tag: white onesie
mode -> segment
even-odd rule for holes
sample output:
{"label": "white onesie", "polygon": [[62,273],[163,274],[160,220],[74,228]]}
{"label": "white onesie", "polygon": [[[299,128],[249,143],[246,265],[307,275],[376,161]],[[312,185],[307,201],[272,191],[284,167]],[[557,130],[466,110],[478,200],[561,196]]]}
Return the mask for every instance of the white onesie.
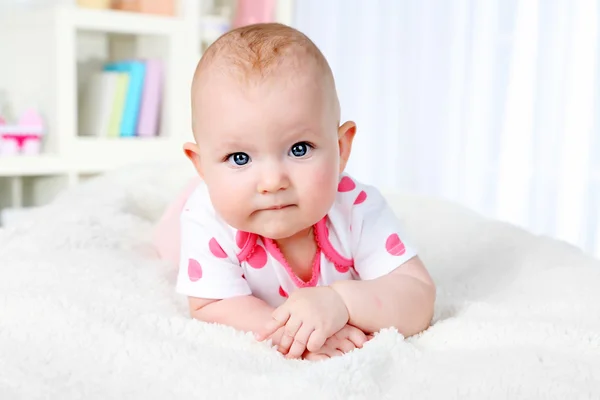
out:
{"label": "white onesie", "polygon": [[289,294],[298,288],[314,286],[325,286],[339,280],[357,279],[370,280],[387,274],[416,255],[415,251],[403,238],[400,222],[377,189],[372,186],[361,184],[346,174],[341,177],[335,202],[327,215],[314,226],[317,249],[312,268],[312,277],[308,282],[304,282],[294,274],[273,240],[237,230],[226,224],[216,213],[211,203],[206,185],[202,182],[188,199],[181,214],[181,250],[179,271],[176,291],[182,294],[193,297],[213,299],[222,299],[252,294],[274,307],[283,303]]}

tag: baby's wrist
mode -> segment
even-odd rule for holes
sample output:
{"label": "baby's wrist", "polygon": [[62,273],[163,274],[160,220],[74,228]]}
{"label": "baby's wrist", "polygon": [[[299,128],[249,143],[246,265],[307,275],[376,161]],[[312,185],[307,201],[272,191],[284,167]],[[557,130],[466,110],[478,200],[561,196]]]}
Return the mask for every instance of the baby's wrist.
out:
{"label": "baby's wrist", "polygon": [[345,290],[344,289],[344,285],[345,281],[336,281],[329,285],[329,288],[333,290],[344,305],[345,308],[348,321],[350,321],[350,311],[348,307],[348,303],[344,295]]}
{"label": "baby's wrist", "polygon": [[345,294],[347,291],[347,286],[352,283],[352,281],[348,281],[343,280],[339,281],[335,281],[328,286],[335,291],[346,304],[345,298]]}

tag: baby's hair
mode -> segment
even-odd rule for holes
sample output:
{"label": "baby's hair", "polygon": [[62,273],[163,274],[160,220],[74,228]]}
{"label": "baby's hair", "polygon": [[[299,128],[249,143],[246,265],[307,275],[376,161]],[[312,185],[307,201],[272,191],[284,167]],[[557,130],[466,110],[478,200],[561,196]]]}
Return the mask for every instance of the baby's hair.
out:
{"label": "baby's hair", "polygon": [[208,47],[198,64],[197,73],[215,62],[228,67],[226,72],[232,72],[244,79],[261,78],[268,77],[278,69],[284,61],[298,63],[306,62],[306,55],[313,59],[325,74],[332,75],[331,70],[325,58],[319,49],[306,35],[291,27],[277,23],[261,23],[241,27],[230,31],[224,34]]}

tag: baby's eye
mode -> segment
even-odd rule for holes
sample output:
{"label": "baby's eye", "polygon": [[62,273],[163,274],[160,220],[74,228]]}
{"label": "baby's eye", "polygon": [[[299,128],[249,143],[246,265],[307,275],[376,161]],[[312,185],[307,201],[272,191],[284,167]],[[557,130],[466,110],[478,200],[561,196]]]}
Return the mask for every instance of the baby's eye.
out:
{"label": "baby's eye", "polygon": [[290,150],[290,155],[294,157],[303,157],[307,155],[310,151],[312,148],[312,146],[306,142],[300,142],[293,145]]}
{"label": "baby's eye", "polygon": [[239,166],[243,166],[250,162],[250,157],[245,153],[241,152],[237,152],[232,154],[228,156],[228,161],[233,164]]}

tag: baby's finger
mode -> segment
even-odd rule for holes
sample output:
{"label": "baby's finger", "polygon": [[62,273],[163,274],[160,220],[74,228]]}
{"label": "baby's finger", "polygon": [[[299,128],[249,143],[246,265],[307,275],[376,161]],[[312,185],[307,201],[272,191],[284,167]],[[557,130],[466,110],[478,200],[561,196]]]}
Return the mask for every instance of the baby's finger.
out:
{"label": "baby's finger", "polygon": [[259,331],[255,333],[255,337],[258,341],[262,341],[264,340],[273,334],[281,327],[285,325],[285,322],[281,322],[274,319],[272,319]]}
{"label": "baby's finger", "polygon": [[309,351],[317,351],[323,346],[325,342],[328,338],[324,334],[322,330],[315,330],[310,336],[310,338],[309,338],[306,346]]}
{"label": "baby's finger", "polygon": [[333,348],[337,348],[338,344],[341,340],[344,340],[344,338],[340,338],[335,335],[333,335],[325,341],[323,347],[327,346]]}
{"label": "baby's finger", "polygon": [[364,332],[357,328],[358,329],[352,329],[349,334],[347,338],[350,341],[354,344],[356,348],[362,348],[363,344],[368,340],[367,337]]}
{"label": "baby's finger", "polygon": [[273,311],[272,314],[272,318],[276,320],[281,321],[284,323],[286,323],[288,319],[289,319],[291,315],[290,311],[288,307],[288,303],[284,303]]}
{"label": "baby's finger", "polygon": [[314,353],[308,352],[304,357],[305,360],[313,361],[317,361],[329,359],[330,358],[328,355],[320,353]]}
{"label": "baby's finger", "polygon": [[306,349],[306,345],[299,341],[295,340],[289,350],[286,356],[286,358],[292,359],[295,358],[299,358],[303,354]]}
{"label": "baby's finger", "polygon": [[282,307],[280,307],[273,312],[272,316],[273,318],[265,325],[263,329],[259,331],[255,334],[255,338],[260,341],[264,340],[270,336],[278,330],[278,329],[286,324],[290,316],[286,309],[278,312]]}
{"label": "baby's finger", "polygon": [[278,351],[283,354],[287,354],[291,346],[298,331],[302,325],[302,321],[291,317],[283,328],[283,334],[281,338],[280,342],[278,346]]}
{"label": "baby's finger", "polygon": [[279,346],[285,327],[284,325],[283,327],[281,327],[274,333],[270,336],[270,338],[272,341],[273,345],[278,346]]}
{"label": "baby's finger", "polygon": [[299,358],[303,354],[306,349],[306,344],[309,338],[314,331],[312,326],[308,325],[302,325],[294,337],[294,341],[288,352],[287,357],[290,358]]}
{"label": "baby's finger", "polygon": [[325,354],[330,358],[341,356],[345,353],[344,352],[336,348],[331,347],[327,345],[321,348],[318,353],[321,354]]}
{"label": "baby's finger", "polygon": [[344,340],[340,340],[337,344],[336,349],[340,350],[344,354],[349,352],[357,348],[357,347],[354,343],[347,339],[342,339]]}

